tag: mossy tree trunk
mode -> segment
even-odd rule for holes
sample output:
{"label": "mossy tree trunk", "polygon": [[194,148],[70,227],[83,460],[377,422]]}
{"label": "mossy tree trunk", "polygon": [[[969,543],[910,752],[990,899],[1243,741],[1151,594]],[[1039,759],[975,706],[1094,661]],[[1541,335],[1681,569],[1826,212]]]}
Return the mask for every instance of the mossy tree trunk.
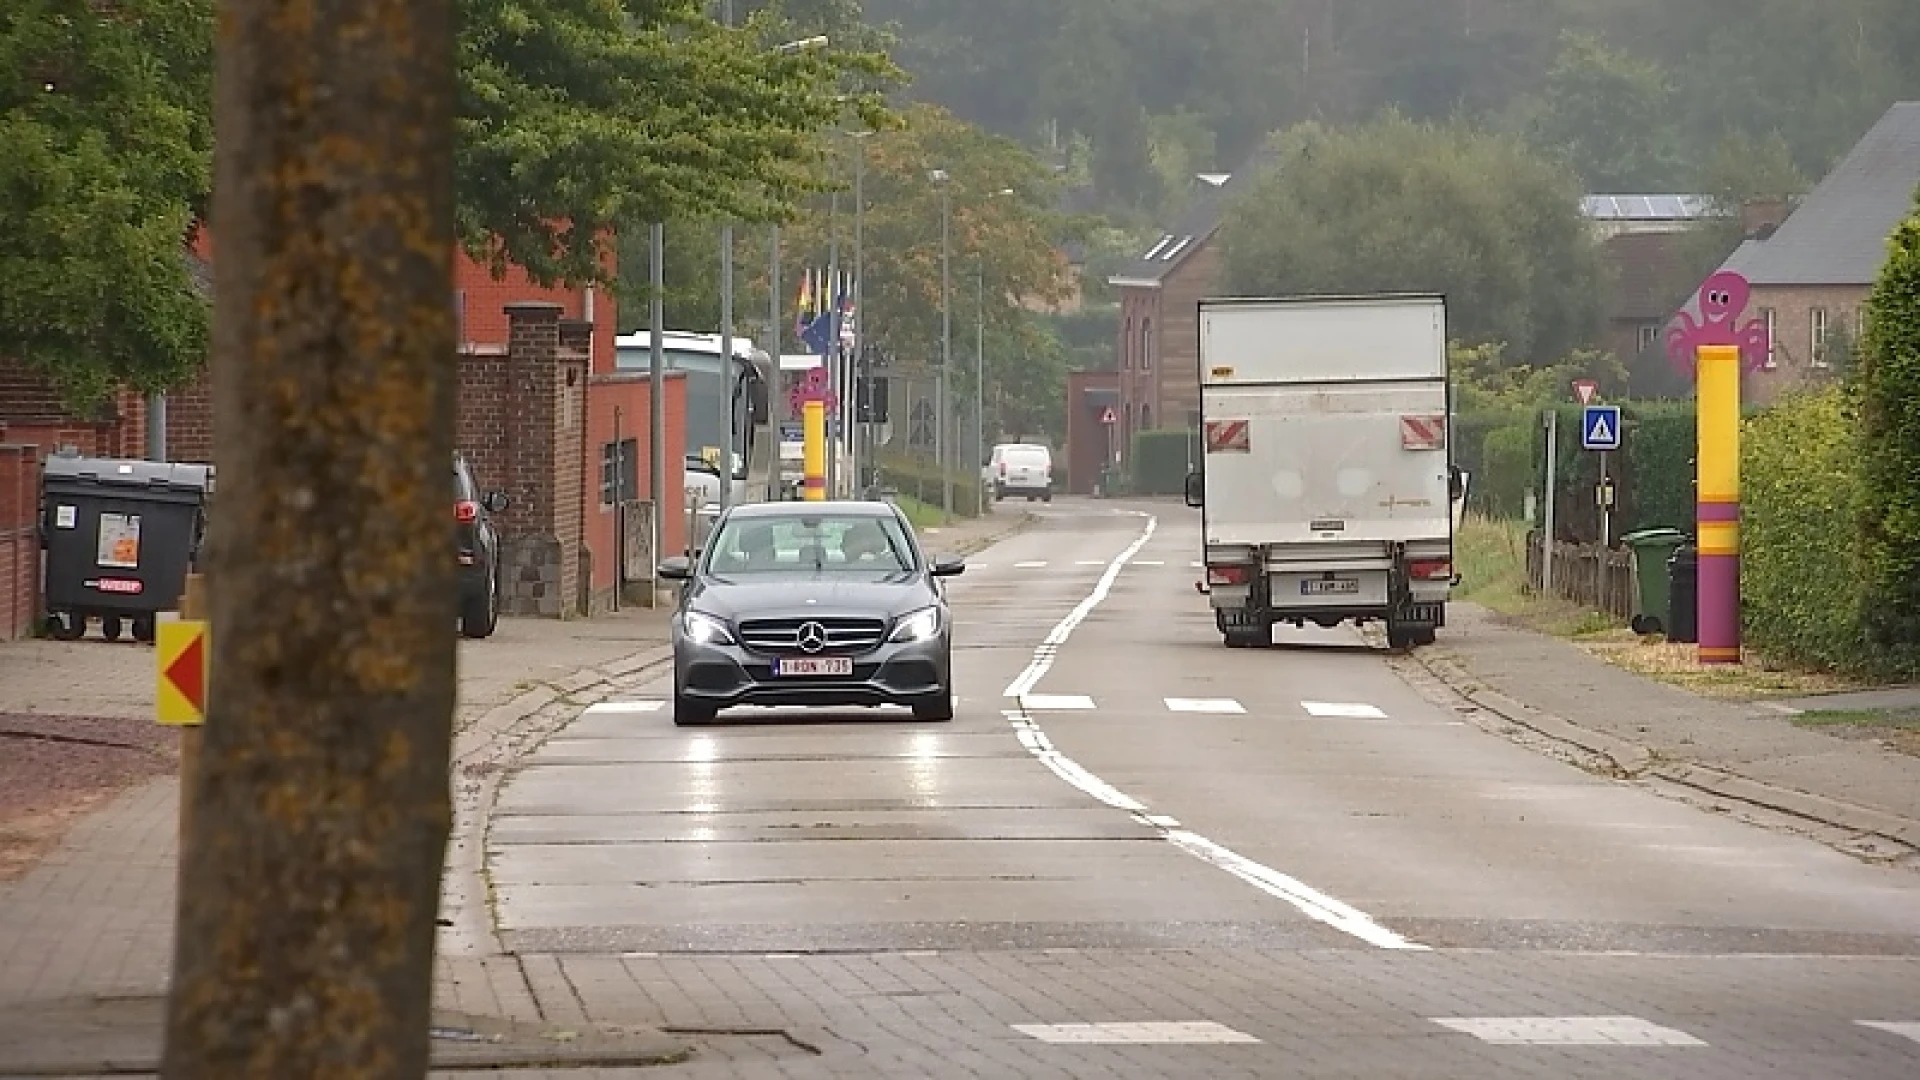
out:
{"label": "mossy tree trunk", "polygon": [[363,1080],[425,1076],[428,1064],[435,917],[450,814],[447,774],[455,672],[450,462],[455,371],[449,259],[453,248],[454,28],[450,0],[311,0],[306,4],[222,2],[217,46],[214,377],[218,506],[211,521],[208,576],[214,643],[210,708],[182,867],[178,930],[163,1068],[170,1079]]}

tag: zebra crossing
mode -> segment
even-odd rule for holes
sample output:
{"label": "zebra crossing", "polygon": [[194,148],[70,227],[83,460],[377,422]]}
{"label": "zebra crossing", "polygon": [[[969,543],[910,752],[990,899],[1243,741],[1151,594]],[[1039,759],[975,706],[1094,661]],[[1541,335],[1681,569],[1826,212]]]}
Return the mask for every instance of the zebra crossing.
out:
{"label": "zebra crossing", "polygon": [[[1427,1017],[1427,1021],[1442,1029],[1492,1045],[1573,1048],[1622,1049],[1706,1048],[1710,1042],[1685,1030],[1631,1015]],[[1123,1022],[1010,1025],[1016,1032],[1042,1042],[1060,1044],[1210,1044],[1263,1042],[1256,1036],[1213,1021]],[[1920,1023],[1857,1020],[1854,1025],[1920,1043]]]}
{"label": "zebra crossing", "polygon": [[[1009,696],[1024,712],[1033,713],[1100,711],[1102,705],[1091,695],[1043,693],[1027,693]],[[1384,720],[1389,718],[1383,710],[1365,703],[1345,702],[1300,701],[1295,703],[1300,715],[1310,718]],[[1160,699],[1160,707],[1170,714],[1229,715],[1249,715],[1249,708],[1236,699],[1169,697]],[[595,716],[661,713],[668,705],[664,699],[607,700],[587,707],[586,714]],[[1130,701],[1126,707],[1131,709],[1139,707]],[[1287,712],[1284,708],[1262,712]]]}

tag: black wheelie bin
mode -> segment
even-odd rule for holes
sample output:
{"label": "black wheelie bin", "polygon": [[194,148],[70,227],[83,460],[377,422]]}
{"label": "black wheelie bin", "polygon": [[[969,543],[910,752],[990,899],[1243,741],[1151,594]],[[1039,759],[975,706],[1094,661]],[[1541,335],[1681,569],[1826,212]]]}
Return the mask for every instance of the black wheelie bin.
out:
{"label": "black wheelie bin", "polygon": [[117,641],[128,626],[138,641],[153,642],[158,613],[175,609],[200,548],[213,481],[213,466],[57,455],[46,460],[42,486],[42,543],[45,550],[45,605],[50,635],[65,641],[83,637],[90,619],[99,618],[104,638]]}

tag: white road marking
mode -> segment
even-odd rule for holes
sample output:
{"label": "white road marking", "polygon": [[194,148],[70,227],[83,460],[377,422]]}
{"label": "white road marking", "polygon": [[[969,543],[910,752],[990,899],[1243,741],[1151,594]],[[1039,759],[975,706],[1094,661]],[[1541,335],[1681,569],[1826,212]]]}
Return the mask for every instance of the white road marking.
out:
{"label": "white road marking", "polygon": [[658,711],[664,707],[665,702],[661,700],[640,700],[621,702],[602,702],[589,706],[584,710],[584,714],[616,714],[649,713]]}
{"label": "white road marking", "polygon": [[1888,1032],[1916,1042],[1920,1044],[1920,1023],[1907,1022],[1857,1021],[1862,1026]]}
{"label": "white road marking", "polygon": [[1631,1016],[1571,1016],[1549,1017],[1432,1018],[1433,1022],[1493,1044],[1509,1045],[1648,1047],[1704,1047],[1708,1044],[1686,1033]]}
{"label": "white road marking", "polygon": [[1107,564],[1102,560],[1078,560],[1076,563],[1077,566],[1104,566]]}
{"label": "white road marking", "polygon": [[1336,703],[1304,701],[1300,704],[1311,716],[1322,717],[1383,719],[1387,716],[1383,711],[1371,705],[1356,703]]}
{"label": "white road marking", "polygon": [[[1176,847],[1235,876],[1274,897],[1287,902],[1307,916],[1379,948],[1424,951],[1428,948],[1375,923],[1369,916],[1274,869],[1240,855],[1197,834],[1183,830],[1168,817],[1162,825],[1147,807],[1088,771],[1053,747],[1038,724],[1026,715],[1024,711],[1005,713],[1022,745],[1054,773],[1073,786],[1112,807],[1137,815]],[[1059,648],[1106,597],[1125,566],[1151,539],[1157,529],[1157,517],[1135,511],[1148,520],[1140,536],[1111,562],[1092,591],[1055,626],[1034,652],[1032,661],[1005,689],[1003,696],[1025,701],[1056,660]]]}
{"label": "white road marking", "polygon": [[1053,1024],[1014,1024],[1013,1030],[1043,1042],[1053,1044],[1237,1044],[1260,1043],[1258,1038],[1214,1022],[1112,1022],[1108,1023]]}
{"label": "white road marking", "polygon": [[1205,564],[1200,561],[1191,561],[1189,564],[1189,568],[1194,569],[1204,569]]}
{"label": "white road marking", "polygon": [[1020,696],[1021,707],[1029,710],[1044,711],[1062,711],[1091,710],[1096,707],[1092,698],[1084,695],[1062,695],[1029,694]]}
{"label": "white road marking", "polygon": [[656,952],[626,952],[621,954],[621,959],[657,959],[660,955]]}
{"label": "white road marking", "polygon": [[1167,698],[1163,701],[1170,711],[1181,713],[1243,714],[1247,711],[1234,699],[1205,699]]}
{"label": "white road marking", "polygon": [[1049,564],[1045,561],[1024,561],[1013,564],[1016,569],[1035,569],[1044,568]]}
{"label": "white road marking", "polygon": [[1132,565],[1144,567],[1151,567],[1164,566],[1166,562],[1159,560],[1135,560]]}

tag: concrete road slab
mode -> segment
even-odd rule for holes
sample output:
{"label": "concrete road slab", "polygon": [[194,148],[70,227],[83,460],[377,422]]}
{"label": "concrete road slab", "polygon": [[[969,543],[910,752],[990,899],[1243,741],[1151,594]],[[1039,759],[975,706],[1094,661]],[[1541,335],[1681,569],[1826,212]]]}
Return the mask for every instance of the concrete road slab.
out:
{"label": "concrete road slab", "polygon": [[489,836],[497,851],[518,845],[588,845],[629,843],[731,843],[820,839],[913,840],[1130,840],[1158,837],[1157,831],[1129,816],[1101,808],[1055,809],[1041,816],[1024,809],[971,809],[962,814],[948,809],[873,809],[824,812],[792,810],[735,812],[724,815],[664,814],[595,814],[512,815],[495,818]]}

